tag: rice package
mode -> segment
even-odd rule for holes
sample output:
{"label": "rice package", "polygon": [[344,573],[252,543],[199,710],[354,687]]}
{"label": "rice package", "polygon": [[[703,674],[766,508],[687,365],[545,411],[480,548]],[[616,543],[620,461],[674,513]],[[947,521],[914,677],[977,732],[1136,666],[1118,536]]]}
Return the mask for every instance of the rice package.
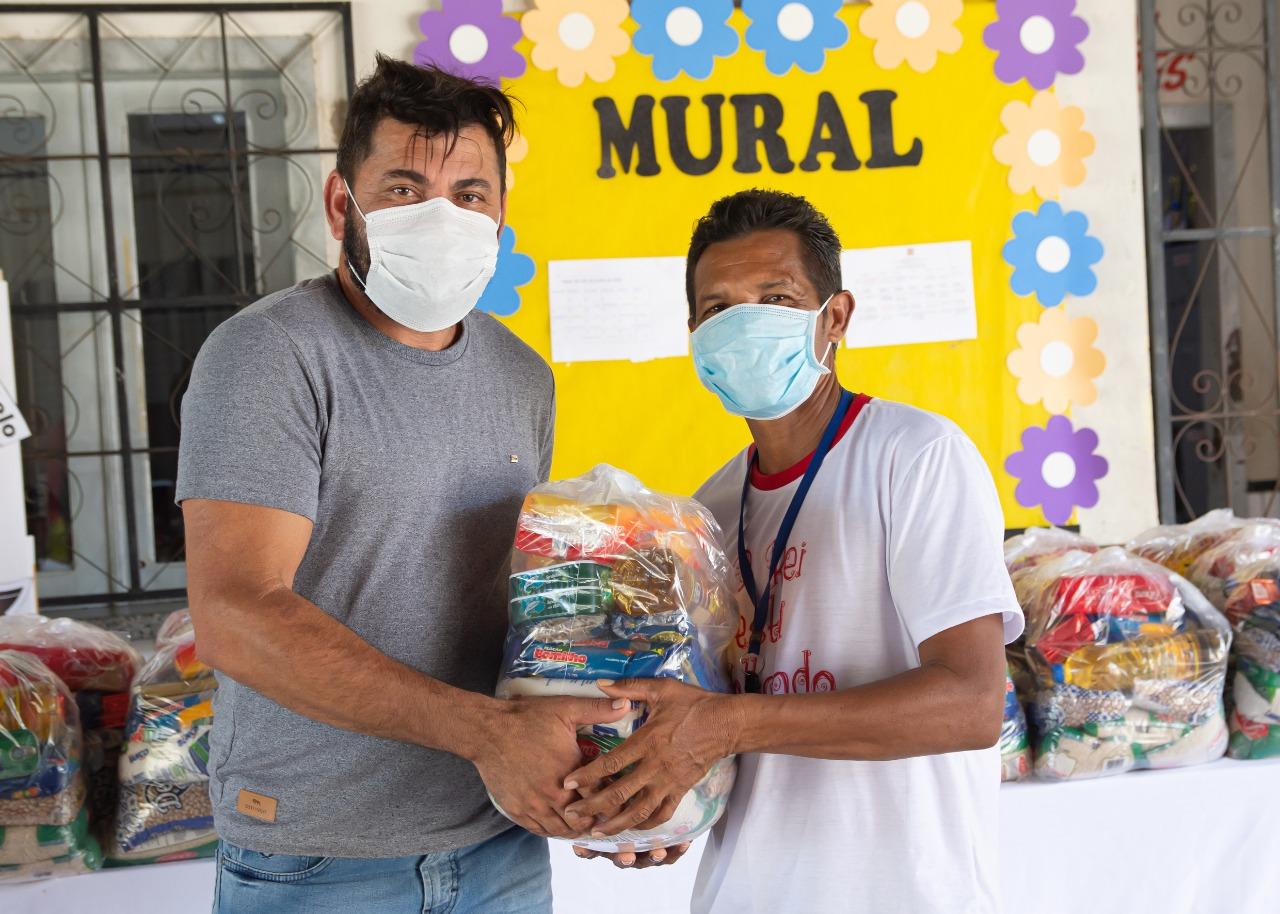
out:
{"label": "rice package", "polygon": [[17,651],[0,651],[0,881],[18,881],[96,869],[102,865],[99,844],[87,833],[86,788],[81,765],[82,740],[77,708],[65,684],[37,656]]}
{"label": "rice package", "polygon": [[131,692],[125,745],[119,759],[120,790],[114,825],[114,839],[108,849],[108,863],[114,865],[207,855],[214,839],[207,770],[216,681],[212,670],[197,656],[194,632],[185,631],[166,643],[139,673]]}
{"label": "rice package", "polygon": [[1079,779],[1120,773],[1139,768],[1168,768],[1203,763],[1221,756],[1228,740],[1222,701],[1231,631],[1227,621],[1185,578],[1115,547],[1090,555],[1069,552],[1039,566],[1023,583],[1028,612],[1025,654],[1035,682],[1030,708],[1036,775],[1048,779]]}
{"label": "rice package", "polygon": [[[601,696],[594,680],[669,677],[714,691],[728,691],[727,653],[738,620],[726,586],[730,569],[719,544],[719,530],[711,514],[691,499],[651,492],[632,476],[603,464],[583,476],[538,487],[527,496],[518,521],[509,590],[509,630],[497,694],[501,697],[553,695]],[[723,813],[736,771],[733,759],[720,760],[680,803],[673,818],[658,828],[628,832],[606,839],[575,838],[577,845],[611,853],[625,846],[640,851],[686,842],[710,829]],[[644,723],[647,710],[640,706],[618,723],[581,727],[578,742],[586,760],[612,750]]]}

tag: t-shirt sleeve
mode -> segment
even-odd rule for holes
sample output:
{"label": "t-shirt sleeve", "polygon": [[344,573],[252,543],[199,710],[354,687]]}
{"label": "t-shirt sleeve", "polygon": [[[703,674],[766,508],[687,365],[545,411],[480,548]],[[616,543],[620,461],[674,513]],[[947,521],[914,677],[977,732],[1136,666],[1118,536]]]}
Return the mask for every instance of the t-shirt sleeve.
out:
{"label": "t-shirt sleeve", "polygon": [[282,329],[264,314],[242,314],[222,323],[208,338],[198,354],[181,408],[181,427],[176,502],[192,499],[224,500],[280,509],[315,520],[319,493],[321,458],[320,407],[298,350]]}
{"label": "t-shirt sleeve", "polygon": [[1005,643],[1011,643],[1022,631],[1023,619],[1003,559],[1003,515],[991,475],[973,443],[959,434],[936,440],[922,451],[893,489],[890,504],[888,548],[889,581],[893,600],[916,646],[947,629],[990,614],[1002,613]]}

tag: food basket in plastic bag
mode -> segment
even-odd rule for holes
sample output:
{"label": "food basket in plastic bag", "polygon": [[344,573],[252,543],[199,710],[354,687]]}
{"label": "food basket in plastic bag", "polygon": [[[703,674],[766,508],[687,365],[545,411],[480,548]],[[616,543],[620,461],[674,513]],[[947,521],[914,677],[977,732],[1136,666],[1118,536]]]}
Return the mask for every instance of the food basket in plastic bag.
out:
{"label": "food basket in plastic bag", "polygon": [[1049,779],[1076,779],[1114,774],[1139,768],[1162,768],[1199,764],[1221,756],[1228,740],[1222,701],[1231,631],[1225,618],[1188,582],[1172,572],[1116,547],[1086,557],[1071,552],[1041,565],[1023,583],[1028,601],[1026,655],[1035,680],[1031,705],[1036,775]]}
{"label": "food basket in plastic bag", "polygon": [[[623,471],[602,464],[583,476],[539,486],[527,496],[518,521],[509,590],[510,623],[497,695],[501,697],[562,695],[601,696],[594,680],[670,677],[714,691],[728,691],[727,654],[737,620],[726,585],[730,569],[719,544],[719,530],[711,515],[693,500],[652,492]],[[657,828],[628,832],[606,839],[574,838],[574,844],[599,851],[647,850],[685,842],[708,830],[722,815],[737,771],[731,758],[719,761],[681,801],[673,818]],[[637,705],[625,719],[612,724],[581,727],[578,744],[588,760],[616,747],[644,722],[646,709]]]}
{"label": "food basket in plastic bag", "polygon": [[0,881],[18,881],[93,870],[102,866],[99,845],[87,832],[86,789],[81,766],[81,733],[76,707],[65,684],[36,656],[16,651],[0,651]]}
{"label": "food basket in plastic bag", "polygon": [[1237,622],[1244,613],[1228,611],[1228,597],[1234,593],[1237,603],[1245,600],[1246,594],[1240,593],[1237,586],[1241,579],[1238,575],[1239,570],[1248,567],[1256,568],[1280,553],[1280,523],[1264,519],[1245,523],[1235,529],[1232,534],[1202,553],[1192,564],[1186,576],[1232,623]]}
{"label": "food basket in plastic bag", "polygon": [[197,657],[194,633],[189,631],[164,645],[140,672],[132,689],[124,750],[119,761],[120,792],[114,831],[115,839],[107,854],[111,863],[168,857],[208,846],[212,838],[212,810],[207,790],[209,745],[213,716],[212,703],[217,684],[212,670]]}

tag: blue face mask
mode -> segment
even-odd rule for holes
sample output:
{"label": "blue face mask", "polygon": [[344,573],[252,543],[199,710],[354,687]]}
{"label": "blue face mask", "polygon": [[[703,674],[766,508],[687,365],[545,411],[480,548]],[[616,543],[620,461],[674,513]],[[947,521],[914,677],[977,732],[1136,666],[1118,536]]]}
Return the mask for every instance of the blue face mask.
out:
{"label": "blue face mask", "polygon": [[798,408],[813,392],[821,376],[830,372],[815,353],[814,346],[819,318],[831,298],[818,311],[807,311],[785,306],[757,304],[737,304],[708,320],[694,331],[691,338],[694,366],[701,383],[717,395],[730,413],[750,419],[769,420],[781,418]]}

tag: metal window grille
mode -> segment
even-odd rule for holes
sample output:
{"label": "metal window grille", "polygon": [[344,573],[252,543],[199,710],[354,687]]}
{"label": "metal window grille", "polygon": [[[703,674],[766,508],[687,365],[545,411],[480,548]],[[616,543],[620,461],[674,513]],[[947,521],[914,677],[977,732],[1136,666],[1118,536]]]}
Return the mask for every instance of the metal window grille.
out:
{"label": "metal window grille", "polygon": [[1280,7],[1271,0],[1140,0],[1142,99],[1152,362],[1160,510],[1163,522],[1185,521],[1212,508],[1231,507],[1238,514],[1274,514],[1280,475],[1280,203]]}
{"label": "metal window grille", "polygon": [[65,5],[17,5],[0,8],[0,265],[9,283],[20,404],[34,432],[23,445],[28,527],[36,539],[42,604],[56,607],[180,598],[186,591],[181,517],[171,501],[179,430],[178,406],[198,347],[220,321],[257,298],[328,268],[331,252],[320,203],[323,178],[332,166],[345,104],[355,83],[349,3]]}

